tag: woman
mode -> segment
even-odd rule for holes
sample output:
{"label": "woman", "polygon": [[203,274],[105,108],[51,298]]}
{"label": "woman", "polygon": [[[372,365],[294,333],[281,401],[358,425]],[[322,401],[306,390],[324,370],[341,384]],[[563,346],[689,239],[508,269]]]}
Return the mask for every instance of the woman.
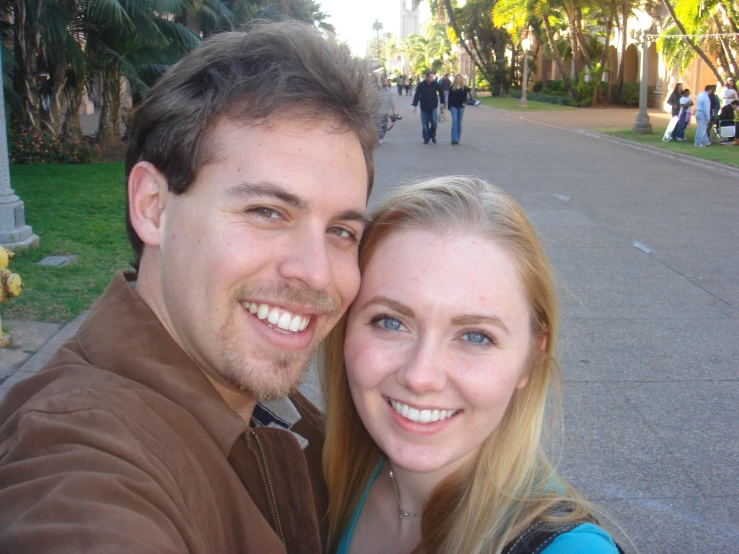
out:
{"label": "woman", "polygon": [[680,109],[680,98],[682,97],[682,93],[683,89],[682,85],[679,81],[673,89],[667,100],[667,104],[671,105],[671,113],[672,117],[678,116]]}
{"label": "woman", "polygon": [[557,335],[557,303],[546,255],[522,209],[503,191],[480,180],[461,177],[442,177],[404,187],[391,194],[377,209],[363,241],[359,260],[363,279],[359,295],[347,315],[328,340],[323,359],[328,439],[324,452],[325,474],[329,491],[329,553],[507,553],[531,552],[536,539],[555,539],[541,552],[549,554],[577,551],[602,554],[616,554],[617,548],[607,533],[592,524],[589,504],[553,470],[546,458],[541,439],[547,393],[551,382],[557,392],[561,379],[554,357]]}
{"label": "woman", "polygon": [[462,121],[465,106],[467,99],[467,95],[471,92],[470,88],[464,85],[464,79],[461,74],[457,74],[454,78],[451,88],[449,92],[449,96],[447,103],[452,116],[451,145],[458,145],[461,137]]}
{"label": "woman", "polygon": [[721,103],[722,107],[730,104],[734,99],[739,100],[739,96],[734,79],[730,76],[726,81],[726,85],[722,91],[722,101]]}
{"label": "woman", "polygon": [[390,87],[389,79],[385,77],[382,80],[382,86],[380,90],[380,110],[378,118],[378,142],[380,145],[384,144],[384,139],[387,133],[389,117],[391,113],[393,116],[397,115],[394,96]]}

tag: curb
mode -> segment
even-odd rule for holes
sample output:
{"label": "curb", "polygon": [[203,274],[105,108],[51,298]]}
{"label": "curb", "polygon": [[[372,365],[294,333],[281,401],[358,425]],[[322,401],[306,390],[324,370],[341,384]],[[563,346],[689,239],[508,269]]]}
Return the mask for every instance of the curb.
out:
{"label": "curb", "polygon": [[76,334],[79,328],[86,319],[89,313],[89,310],[78,315],[75,319],[68,323],[20,367],[16,372],[35,373],[45,365],[62,345]]}
{"label": "curb", "polygon": [[739,168],[735,168],[721,163],[704,160],[680,153],[672,152],[659,148],[642,144],[635,142],[584,129],[576,129],[575,132],[594,138],[618,144],[660,156],[666,158],[678,161],[704,169],[715,171],[732,177],[739,178]]}

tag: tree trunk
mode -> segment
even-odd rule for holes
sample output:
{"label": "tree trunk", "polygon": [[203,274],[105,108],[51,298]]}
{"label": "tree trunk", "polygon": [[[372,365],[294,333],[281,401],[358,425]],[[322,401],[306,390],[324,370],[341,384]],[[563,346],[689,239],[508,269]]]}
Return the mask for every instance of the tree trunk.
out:
{"label": "tree trunk", "polygon": [[587,50],[587,46],[584,35],[582,29],[582,11],[578,6],[575,9],[576,20],[575,18],[575,25],[578,35],[578,40],[582,55],[588,68],[588,69],[592,70],[593,64],[592,60],[588,51]]}
{"label": "tree trunk", "polygon": [[542,47],[542,90],[546,90],[548,87],[548,61],[545,53]]}
{"label": "tree trunk", "polygon": [[618,102],[621,96],[624,82],[624,76],[625,54],[627,46],[627,29],[628,18],[630,11],[630,4],[629,0],[623,0],[622,8],[621,45],[620,60],[617,81],[617,85],[615,97],[613,99],[614,102]]}
{"label": "tree trunk", "polygon": [[[722,87],[724,85],[724,81],[714,65],[701,48],[697,46],[695,42],[691,37],[684,36],[682,37],[701,59],[714,75]],[[667,9],[681,34],[686,35],[688,34],[683,25],[676,16],[674,9],[668,0],[663,0],[663,3]]]}
{"label": "tree trunk", "polygon": [[[720,37],[721,45],[727,59],[727,72],[734,77],[739,71],[739,67],[731,49],[724,36]],[[724,34],[723,27],[718,17],[714,13],[713,17],[717,30],[719,34]]]}
{"label": "tree trunk", "polygon": [[57,63],[50,69],[52,85],[48,109],[41,111],[41,122],[43,129],[51,135],[55,137],[59,135],[61,126],[61,114],[62,110],[61,103],[65,85],[65,75],[66,71],[63,63]]}
{"label": "tree trunk", "polygon": [[82,138],[82,132],[79,113],[85,89],[84,84],[79,84],[69,91],[67,109],[66,107],[65,117],[62,129],[62,133],[71,140],[79,142]]}
{"label": "tree trunk", "polygon": [[562,76],[562,79],[572,99],[576,102],[577,96],[567,73],[564,68],[564,63],[557,47],[553,32],[547,16],[545,15],[541,18],[545,28],[547,38],[556,63]]}
{"label": "tree trunk", "polygon": [[[479,70],[484,75],[488,75],[494,72],[493,68],[487,68],[481,64],[479,57],[475,56],[470,49],[468,44],[460,39],[461,35],[452,7],[451,0],[444,0],[444,4],[446,8],[450,24],[455,33],[458,38],[459,42],[463,47],[469,56],[472,62]],[[473,36],[472,40],[474,45],[475,41]]]}
{"label": "tree trunk", "polygon": [[38,62],[39,48],[30,24],[25,2],[21,0],[17,0],[14,5],[14,18],[13,22],[14,40],[14,47],[21,88],[19,92],[23,102],[26,120],[26,124],[32,127],[39,133],[41,129],[40,118],[40,99],[38,77]]}
{"label": "tree trunk", "polygon": [[[724,17],[728,20],[734,34],[739,36],[739,18],[732,2],[727,5],[721,0],[719,0],[718,5],[722,10]],[[736,69],[739,71],[739,68]]]}
{"label": "tree trunk", "polygon": [[594,88],[593,105],[596,106],[600,100],[601,96],[600,84],[603,75],[606,70],[607,65],[610,59],[609,53],[610,43],[610,37],[612,29],[614,13],[610,10],[609,17],[606,23],[605,32],[604,50],[600,62],[600,73],[594,77]]}
{"label": "tree trunk", "polygon": [[119,115],[120,103],[120,92],[118,75],[118,71],[114,69],[112,70],[106,70],[103,80],[103,103],[101,110],[98,131],[98,141],[103,149],[121,144],[121,135]]}

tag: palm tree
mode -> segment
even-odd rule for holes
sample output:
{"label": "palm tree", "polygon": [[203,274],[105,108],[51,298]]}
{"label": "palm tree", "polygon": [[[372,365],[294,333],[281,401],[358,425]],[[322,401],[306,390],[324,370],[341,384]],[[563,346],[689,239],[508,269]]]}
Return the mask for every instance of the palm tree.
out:
{"label": "palm tree", "polygon": [[377,50],[377,54],[378,64],[380,63],[380,57],[381,59],[380,50],[380,41],[379,32],[383,29],[383,25],[380,21],[376,19],[372,26],[373,29],[376,33]]}

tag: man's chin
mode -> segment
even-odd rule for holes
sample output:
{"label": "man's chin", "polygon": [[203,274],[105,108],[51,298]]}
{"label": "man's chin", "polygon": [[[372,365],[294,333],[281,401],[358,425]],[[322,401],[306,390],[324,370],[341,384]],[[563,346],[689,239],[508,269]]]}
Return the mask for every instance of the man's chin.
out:
{"label": "man's chin", "polygon": [[248,363],[233,364],[232,361],[224,364],[221,376],[230,387],[245,395],[258,401],[273,400],[287,396],[297,391],[309,371],[311,358],[303,356],[298,359],[291,355],[287,357],[277,357],[271,362],[265,362],[256,364]]}

